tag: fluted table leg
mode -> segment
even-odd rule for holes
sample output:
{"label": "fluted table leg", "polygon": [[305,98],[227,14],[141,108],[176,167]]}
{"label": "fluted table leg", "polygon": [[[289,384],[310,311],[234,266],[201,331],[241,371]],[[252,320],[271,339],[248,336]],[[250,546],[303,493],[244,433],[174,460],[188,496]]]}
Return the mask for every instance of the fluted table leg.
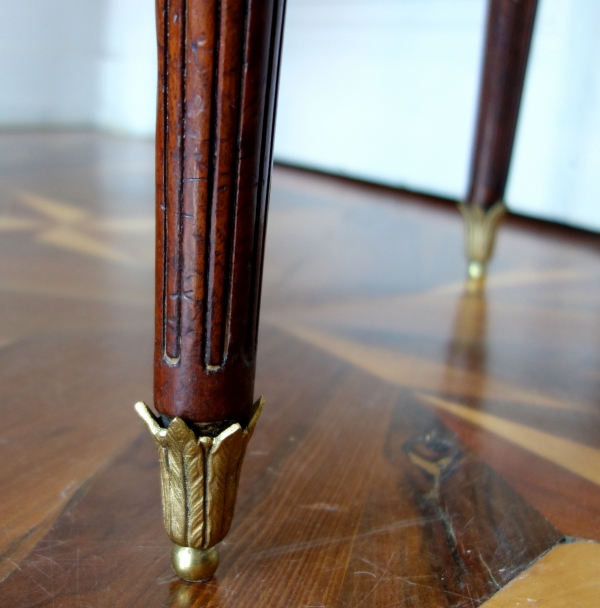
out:
{"label": "fluted table leg", "polygon": [[232,518],[243,455],[263,403],[254,401],[254,380],[263,257],[272,157],[273,133],[285,0],[157,0],[159,78],[156,153],[156,316],[154,374],[154,401],[157,417],[143,403],[136,406],[156,441],[161,463],[165,526],[174,544],[173,564],[178,574],[188,580],[204,580],[211,576],[218,562],[215,546],[226,535]]}

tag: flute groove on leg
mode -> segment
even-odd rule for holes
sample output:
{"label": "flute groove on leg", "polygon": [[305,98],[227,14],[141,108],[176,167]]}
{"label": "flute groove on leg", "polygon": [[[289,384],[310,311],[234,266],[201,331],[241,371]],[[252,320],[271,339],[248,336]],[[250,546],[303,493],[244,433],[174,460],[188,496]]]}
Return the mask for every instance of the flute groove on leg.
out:
{"label": "flute groove on leg", "polygon": [[272,144],[285,0],[157,0],[159,79],[156,148],[156,316],[154,370],[154,405],[159,415],[155,417],[142,403],[136,406],[157,443],[161,465],[165,526],[175,545],[172,562],[178,574],[190,581],[209,578],[218,561],[214,545],[222,540],[231,522],[243,455],[263,403],[253,398],[263,256],[272,159]]}

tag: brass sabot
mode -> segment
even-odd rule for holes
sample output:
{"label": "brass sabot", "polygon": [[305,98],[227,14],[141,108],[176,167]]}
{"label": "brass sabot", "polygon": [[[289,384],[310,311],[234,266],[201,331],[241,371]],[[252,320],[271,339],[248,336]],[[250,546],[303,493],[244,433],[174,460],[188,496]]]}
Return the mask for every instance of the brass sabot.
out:
{"label": "brass sabot", "polygon": [[[143,402],[136,403],[135,408],[150,430],[158,450],[161,472],[162,500],[165,530],[174,544],[173,565],[178,575],[189,581],[190,571],[201,572],[203,581],[210,576],[218,563],[218,554],[210,550],[224,538],[229,530],[233,517],[243,458],[264,404],[264,399],[260,398],[254,405],[250,422],[244,430],[239,423],[234,423],[216,437],[198,436],[181,418],[174,418],[166,429],[162,427],[159,420]],[[182,571],[183,562],[192,564],[188,570]],[[186,552],[186,547],[193,551]]]}
{"label": "brass sabot", "polygon": [[481,280],[485,276],[487,264],[493,253],[498,226],[506,211],[506,207],[502,201],[498,201],[490,208],[486,210],[476,205],[463,203],[459,203],[459,208],[464,220],[465,234],[465,248],[467,257],[469,261],[468,273],[471,280]]}

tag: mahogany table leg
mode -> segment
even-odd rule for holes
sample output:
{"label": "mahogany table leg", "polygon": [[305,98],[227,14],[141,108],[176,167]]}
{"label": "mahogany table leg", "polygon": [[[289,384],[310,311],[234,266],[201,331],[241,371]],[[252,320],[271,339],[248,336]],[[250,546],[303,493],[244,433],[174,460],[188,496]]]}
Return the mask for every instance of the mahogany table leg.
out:
{"label": "mahogany table leg", "polygon": [[272,142],[285,0],[157,0],[159,79],[156,157],[156,305],[154,403],[160,416],[155,417],[143,403],[135,406],[152,431],[160,455],[165,526],[174,544],[173,565],[179,575],[188,580],[206,580],[219,563],[215,545],[225,537],[232,519],[242,459],[263,400],[252,406],[263,256],[272,156]]}
{"label": "mahogany table leg", "polygon": [[476,134],[475,138],[469,190],[466,201],[460,206],[465,222],[467,255],[469,260],[469,274],[472,279],[485,275],[486,265],[492,254],[497,226],[505,210],[503,200],[508,174],[537,5],[537,0],[490,0],[488,12],[486,46]]}

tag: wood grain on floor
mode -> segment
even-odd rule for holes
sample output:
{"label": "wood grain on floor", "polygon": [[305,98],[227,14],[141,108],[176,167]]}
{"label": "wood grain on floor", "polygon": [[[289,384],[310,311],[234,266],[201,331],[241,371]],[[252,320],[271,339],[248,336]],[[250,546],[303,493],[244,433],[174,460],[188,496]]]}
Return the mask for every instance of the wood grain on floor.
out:
{"label": "wood grain on floor", "polygon": [[597,544],[564,542],[567,537],[600,540],[600,488],[597,463],[600,446],[600,237],[510,220],[503,226],[486,288],[477,291],[465,285],[461,219],[457,210],[289,169],[275,168],[266,256],[256,392],[268,401],[247,453],[232,531],[220,548],[222,560],[216,577],[204,586],[180,582],[170,570],[168,538],[162,529],[157,456],[151,439],[132,411],[136,400],[151,402],[153,325],[153,143],[82,133],[14,133],[0,135],[0,457],[0,606],[187,607],[268,607],[517,606],[525,597],[537,606],[599,605]]}

